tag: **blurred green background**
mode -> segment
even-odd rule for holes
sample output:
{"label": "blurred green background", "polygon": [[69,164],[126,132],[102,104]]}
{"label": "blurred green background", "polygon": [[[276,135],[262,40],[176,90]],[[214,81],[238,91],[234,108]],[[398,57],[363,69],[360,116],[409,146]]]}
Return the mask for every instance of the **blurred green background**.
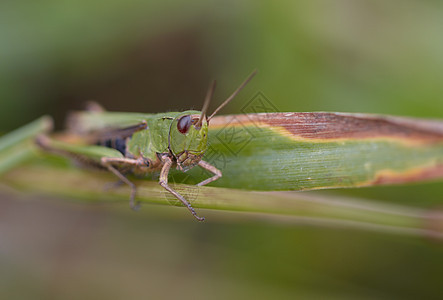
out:
{"label": "blurred green background", "polygon": [[[177,0],[155,1],[128,0],[124,1],[69,0],[7,1],[0,2],[0,130],[6,132],[45,114],[53,115],[60,130],[67,111],[83,108],[84,101],[96,100],[110,110],[146,112],[174,111],[200,107],[210,80],[219,80],[214,103],[223,101],[254,68],[260,73],[222,113],[237,113],[259,91],[280,111],[341,111],[443,118],[443,1],[326,0],[296,1],[227,1]],[[236,213],[203,211],[208,220],[203,224],[196,223],[182,208],[145,205],[140,213],[133,214],[126,205],[96,205],[73,203],[45,197],[2,192],[0,204],[0,298],[29,299],[129,299],[166,298],[199,299],[252,298],[319,298],[336,299],[387,298],[442,298],[443,246],[433,240],[351,230],[274,223]],[[324,195],[349,195],[431,209],[441,207],[443,191],[441,182],[414,185],[320,192]]]}

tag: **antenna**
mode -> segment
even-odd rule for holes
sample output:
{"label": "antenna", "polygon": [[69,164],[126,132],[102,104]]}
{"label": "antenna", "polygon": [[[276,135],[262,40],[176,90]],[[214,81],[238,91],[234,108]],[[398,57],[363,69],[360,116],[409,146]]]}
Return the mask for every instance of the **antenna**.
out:
{"label": "antenna", "polygon": [[210,100],[211,100],[215,90],[216,85],[216,81],[214,80],[211,84],[206,95],[202,109],[201,115],[198,121],[195,125],[197,128],[201,127],[203,120],[206,114],[206,112],[209,106]]}
{"label": "antenna", "polygon": [[232,95],[227,98],[207,119],[208,123],[212,117],[220,110],[232,100],[247,84],[256,74],[258,70],[254,70],[239,87],[234,91]]}

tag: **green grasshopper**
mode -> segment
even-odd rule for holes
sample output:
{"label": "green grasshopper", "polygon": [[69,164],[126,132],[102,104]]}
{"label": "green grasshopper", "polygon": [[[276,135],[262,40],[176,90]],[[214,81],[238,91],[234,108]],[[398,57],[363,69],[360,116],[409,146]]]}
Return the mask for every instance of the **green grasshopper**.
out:
{"label": "green grasshopper", "polygon": [[178,170],[186,171],[197,165],[211,172],[213,176],[197,184],[197,186],[202,186],[221,178],[223,173],[214,166],[202,159],[207,149],[208,131],[209,122],[214,115],[234,98],[252,78],[256,74],[255,70],[208,118],[206,112],[215,89],[215,80],[211,85],[208,91],[201,111],[190,110],[182,112],[174,112],[155,114],[107,113],[100,116],[102,108],[96,104],[92,104],[87,111],[71,117],[70,124],[71,129],[82,136],[83,140],[87,141],[86,145],[77,145],[51,139],[45,135],[40,135],[35,142],[44,150],[69,157],[84,165],[108,170],[117,176],[121,182],[131,186],[130,207],[135,210],[139,209],[139,204],[135,202],[136,192],[136,186],[124,175],[128,174],[143,175],[160,171],[159,184],[183,203],[197,220],[203,221],[205,217],[199,217],[189,202],[168,184],[168,175],[171,168],[175,166]]}

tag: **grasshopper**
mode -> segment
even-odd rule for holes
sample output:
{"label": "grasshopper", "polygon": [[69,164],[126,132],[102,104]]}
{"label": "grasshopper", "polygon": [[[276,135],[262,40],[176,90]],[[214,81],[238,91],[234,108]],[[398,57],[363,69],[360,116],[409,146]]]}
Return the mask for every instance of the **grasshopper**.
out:
{"label": "grasshopper", "polygon": [[131,187],[130,207],[135,210],[139,210],[139,203],[135,202],[136,192],[136,186],[125,175],[129,174],[144,175],[160,171],[159,184],[179,200],[191,213],[197,220],[204,221],[205,217],[199,217],[189,201],[168,185],[168,175],[171,168],[175,167],[179,170],[184,172],[198,165],[214,175],[196,185],[203,186],[222,177],[222,173],[214,166],[202,159],[207,149],[208,131],[209,122],[214,115],[234,98],[255,75],[257,71],[253,71],[246,79],[208,118],[206,113],[215,89],[215,81],[213,81],[208,91],[201,111],[190,110],[181,112],[175,112],[152,114],[106,113],[106,116],[98,117],[103,109],[95,103],[90,105],[86,112],[71,116],[69,123],[71,130],[82,136],[87,141],[85,145],[76,145],[52,139],[45,135],[38,136],[36,140],[37,145],[44,150],[72,158],[78,163],[110,171],[118,177],[120,183],[124,183]]}

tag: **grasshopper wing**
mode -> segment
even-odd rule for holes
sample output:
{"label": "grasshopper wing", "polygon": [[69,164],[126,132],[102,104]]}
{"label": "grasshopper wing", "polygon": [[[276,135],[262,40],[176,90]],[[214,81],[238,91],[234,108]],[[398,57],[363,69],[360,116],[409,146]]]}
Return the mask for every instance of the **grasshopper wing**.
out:
{"label": "grasshopper wing", "polygon": [[143,123],[153,115],[151,114],[133,113],[111,112],[91,110],[91,111],[72,112],[68,117],[66,125],[68,132],[79,135],[88,134],[93,132],[116,131],[120,131],[126,128],[137,128],[137,126]]}

